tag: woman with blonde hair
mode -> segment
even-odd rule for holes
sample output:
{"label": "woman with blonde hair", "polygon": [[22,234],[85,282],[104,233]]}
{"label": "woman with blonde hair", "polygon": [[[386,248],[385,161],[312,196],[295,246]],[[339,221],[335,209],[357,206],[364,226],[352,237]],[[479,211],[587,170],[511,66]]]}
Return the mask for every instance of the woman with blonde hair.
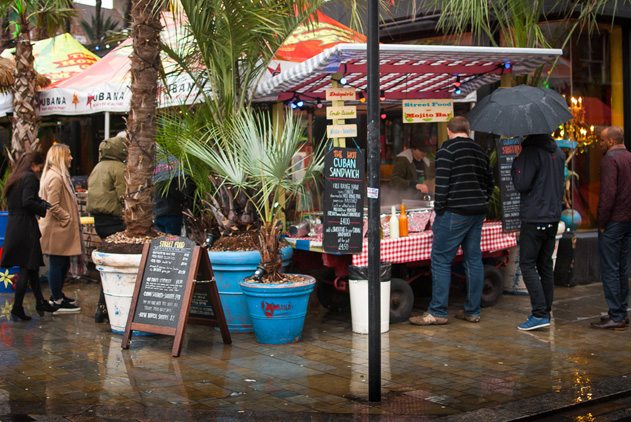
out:
{"label": "woman with blonde hair", "polygon": [[82,255],[80,220],[76,196],[70,179],[69,170],[72,159],[70,149],[67,145],[57,143],[50,148],[47,154],[40,185],[40,197],[50,203],[50,208],[40,225],[42,235],[41,244],[43,254],[49,255],[49,286],[51,290],[53,305],[59,307],[55,314],[80,312],[80,308],[74,304],[74,300],[65,296],[62,291],[64,281],[70,267],[71,258],[76,259]]}

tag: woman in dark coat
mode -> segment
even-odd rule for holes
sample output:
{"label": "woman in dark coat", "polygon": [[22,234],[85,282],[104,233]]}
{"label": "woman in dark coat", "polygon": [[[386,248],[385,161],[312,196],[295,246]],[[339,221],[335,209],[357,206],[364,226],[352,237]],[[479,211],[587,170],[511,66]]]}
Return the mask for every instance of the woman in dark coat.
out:
{"label": "woman in dark coat", "polygon": [[20,270],[15,289],[15,299],[11,312],[13,320],[28,320],[32,318],[25,314],[23,306],[24,297],[29,283],[36,299],[36,309],[41,317],[46,312],[55,312],[57,308],[44,299],[39,282],[39,267],[43,265],[42,252],[39,240],[41,236],[37,222],[36,215],[45,216],[48,204],[38,196],[39,186],[39,177],[45,160],[41,153],[26,153],[18,160],[12,173],[5,184],[4,194],[7,199],[9,214],[2,257],[0,266],[4,267],[19,266]]}

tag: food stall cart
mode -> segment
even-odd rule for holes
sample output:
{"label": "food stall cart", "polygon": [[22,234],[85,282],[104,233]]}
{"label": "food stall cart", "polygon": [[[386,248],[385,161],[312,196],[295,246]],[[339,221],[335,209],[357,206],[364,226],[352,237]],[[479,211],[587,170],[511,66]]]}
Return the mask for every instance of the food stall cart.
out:
{"label": "food stall cart", "polygon": [[[529,74],[563,54],[560,49],[535,49],[459,46],[380,44],[380,100],[384,107],[404,107],[409,100],[458,100],[473,94],[482,86],[497,82],[507,74]],[[330,104],[335,107],[364,102],[367,92],[367,44],[339,44],[287,70],[281,70],[258,85],[255,96],[257,101],[283,101],[295,108],[300,108],[302,104],[314,106],[314,110]],[[405,319],[413,303],[413,294],[409,284],[427,276],[433,235],[429,226],[412,229],[410,236],[398,239],[389,239],[385,232],[380,244],[381,261],[395,263],[397,276],[392,283],[391,308],[400,310],[391,321]],[[365,238],[361,254],[335,255],[323,253],[320,233],[312,233],[311,237],[288,239],[295,249],[295,261],[299,269],[317,274],[319,298],[324,305],[331,308],[343,306],[348,297],[339,293],[347,290],[348,265],[367,265],[368,246]],[[515,236],[502,231],[501,222],[489,222],[484,223],[482,235],[482,248],[485,264],[485,288],[483,302],[488,305],[496,301],[503,288],[502,278],[498,269],[507,259],[508,249],[516,245]],[[327,126],[343,137],[358,140],[358,149],[364,144],[356,124],[346,125],[347,121],[327,116],[338,127]],[[356,95],[344,98],[346,104],[329,97],[330,88],[336,86],[356,89]],[[433,214],[430,205],[428,209],[409,207],[411,221],[419,214]],[[423,109],[411,119],[424,121],[426,115]],[[373,187],[372,194],[383,198],[383,193]],[[410,123],[409,115],[403,114],[404,123]],[[363,113],[361,106],[357,106],[357,115]],[[344,143],[338,143],[337,147],[345,147]],[[382,229],[386,226],[382,215]],[[345,132],[349,125],[353,130]],[[416,102],[417,107],[426,107]],[[329,133],[328,138],[337,138]]]}
{"label": "food stall cart", "polygon": [[[433,234],[431,227],[434,212],[429,208],[411,208],[408,213],[410,221],[410,233],[408,237],[390,238],[387,230],[389,215],[383,214],[381,219],[384,236],[380,243],[382,262],[392,262],[394,276],[391,280],[390,321],[397,323],[408,319],[414,304],[414,291],[410,285],[414,283],[431,283],[430,263]],[[311,229],[310,236],[284,239],[294,248],[294,264],[298,270],[315,275],[318,281],[317,292],[320,303],[328,309],[340,310],[348,306],[348,265],[366,266],[368,259],[367,239],[365,238],[362,253],[352,255],[338,255],[328,254],[323,251],[321,230],[317,225]],[[517,245],[515,234],[503,232],[501,221],[485,221],[482,231],[481,249],[483,254],[484,270],[484,288],[482,298],[482,306],[493,306],[497,301],[503,292],[503,276],[499,269],[508,263],[509,249]],[[459,264],[463,252],[459,250],[454,267],[453,278],[458,281],[464,281],[465,277]]]}

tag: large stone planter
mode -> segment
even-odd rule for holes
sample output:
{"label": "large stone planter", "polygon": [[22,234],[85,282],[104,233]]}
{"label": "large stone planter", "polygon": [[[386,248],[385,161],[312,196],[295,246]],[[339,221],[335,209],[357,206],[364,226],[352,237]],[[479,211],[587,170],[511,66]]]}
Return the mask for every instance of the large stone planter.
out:
{"label": "large stone planter", "polygon": [[120,254],[106,253],[95,250],[92,253],[92,259],[95,264],[96,268],[100,273],[107,306],[111,329],[115,334],[123,334],[126,326],[129,311],[142,255],[140,254]]}
{"label": "large stone planter", "polygon": [[[252,321],[248,311],[247,304],[241,288],[239,284],[246,278],[252,276],[260,263],[261,257],[259,251],[230,251],[222,252],[208,251],[209,257],[217,285],[228,327],[231,333],[248,333],[253,331]],[[281,255],[284,268],[291,262],[293,251],[291,247],[281,248]]]}

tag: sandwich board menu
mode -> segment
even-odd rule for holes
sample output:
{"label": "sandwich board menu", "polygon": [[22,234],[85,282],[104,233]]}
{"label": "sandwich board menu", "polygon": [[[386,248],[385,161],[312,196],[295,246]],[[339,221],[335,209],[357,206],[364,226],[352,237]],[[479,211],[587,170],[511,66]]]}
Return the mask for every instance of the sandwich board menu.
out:
{"label": "sandwich board menu", "polygon": [[[206,249],[201,248],[189,239],[176,236],[164,236],[156,239],[145,245],[137,278],[122,345],[123,349],[128,350],[133,330],[175,336],[171,355],[177,357],[180,353],[185,327],[190,315],[191,322],[219,326],[225,344],[230,344],[231,340]],[[196,301],[191,307],[195,295]]]}
{"label": "sandwich board menu", "polygon": [[509,138],[507,139],[499,139],[496,144],[499,172],[499,184],[501,196],[502,216],[502,225],[504,231],[516,231],[520,229],[520,194],[515,188],[512,181],[512,163],[521,150],[521,138]]}
{"label": "sandwich board menu", "polygon": [[326,253],[341,254],[361,253],[363,242],[363,218],[365,183],[364,167],[365,163],[363,151],[357,148],[333,148],[326,154],[324,169],[325,174],[323,228],[323,249]]}

